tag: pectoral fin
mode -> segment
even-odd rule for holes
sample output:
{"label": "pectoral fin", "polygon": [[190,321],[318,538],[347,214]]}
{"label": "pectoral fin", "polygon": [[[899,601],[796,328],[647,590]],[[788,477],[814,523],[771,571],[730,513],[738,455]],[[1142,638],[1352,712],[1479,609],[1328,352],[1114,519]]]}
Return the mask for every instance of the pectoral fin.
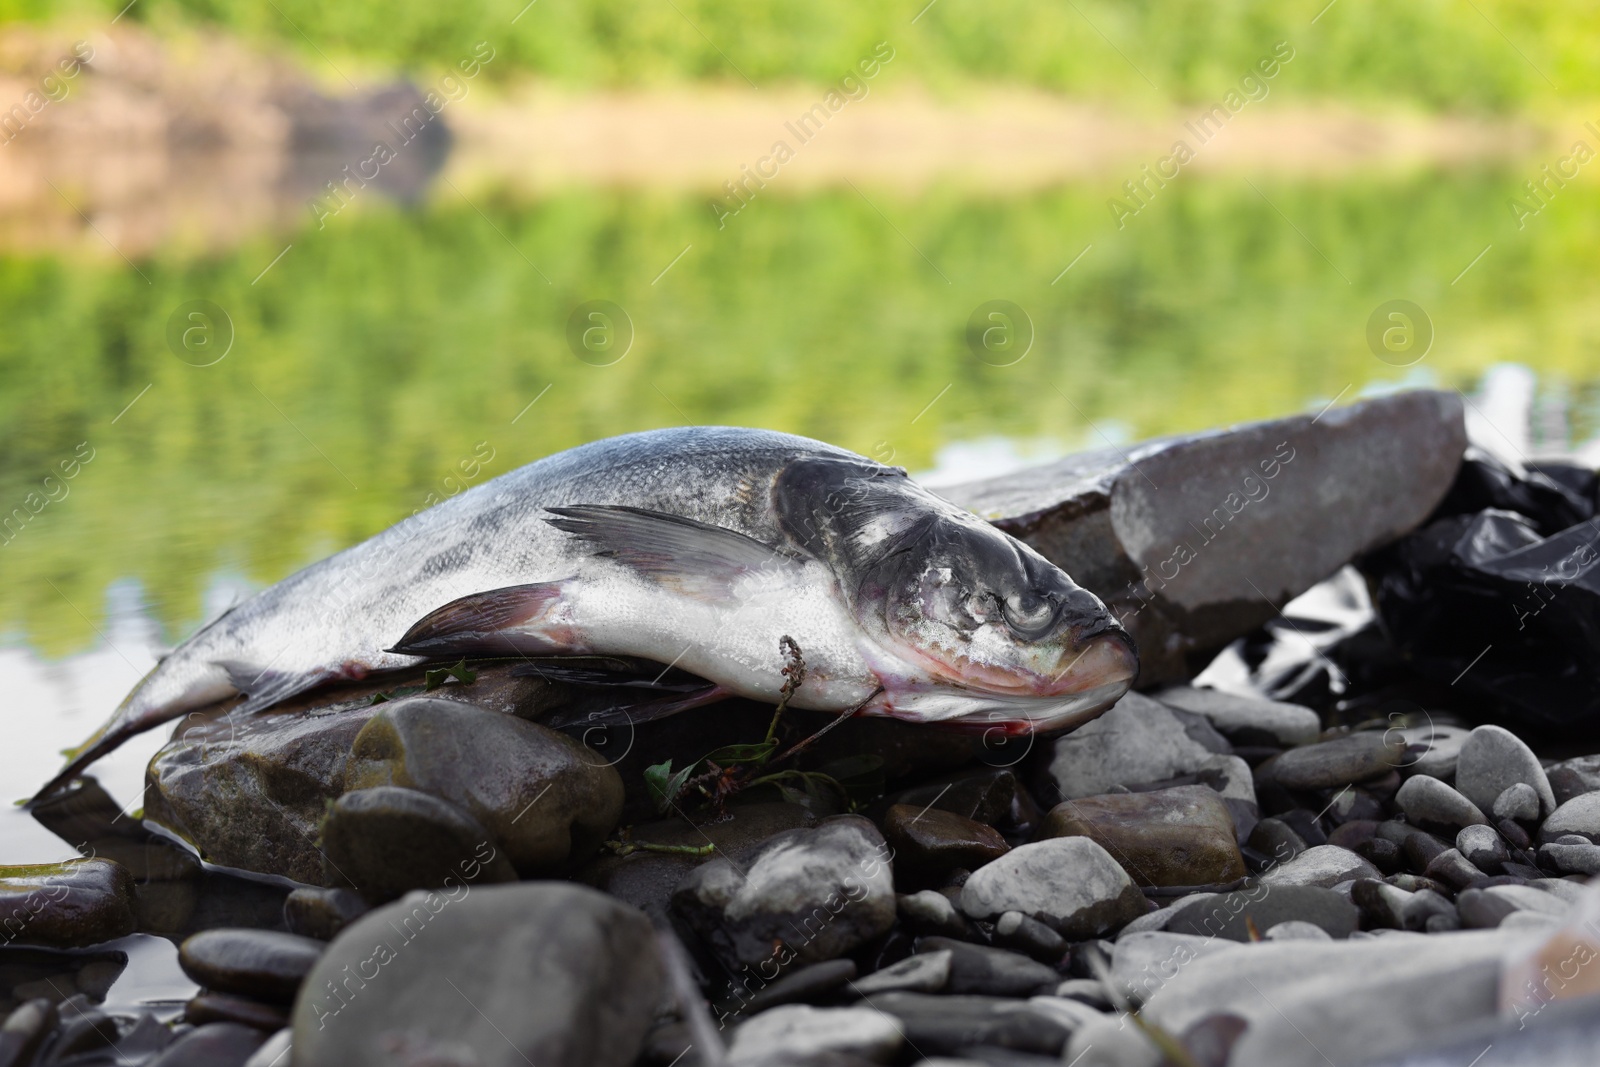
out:
{"label": "pectoral fin", "polygon": [[732,530],[674,515],[626,506],[583,505],[548,509],[555,517],[547,520],[551,525],[599,547],[598,556],[612,558],[666,587],[704,600],[726,599],[737,582],[764,572],[777,580],[790,575],[803,563],[799,558]]}
{"label": "pectoral fin", "polygon": [[439,607],[412,625],[405,635],[388,651],[400,654],[433,657],[579,654],[588,651],[575,631],[563,622],[559,611],[564,591],[574,579],[513,586],[468,595]]}

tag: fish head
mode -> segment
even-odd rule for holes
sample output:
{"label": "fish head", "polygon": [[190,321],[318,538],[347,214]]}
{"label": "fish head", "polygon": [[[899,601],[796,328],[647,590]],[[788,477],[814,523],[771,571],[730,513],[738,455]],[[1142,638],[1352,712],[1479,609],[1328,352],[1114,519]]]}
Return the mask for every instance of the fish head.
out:
{"label": "fish head", "polygon": [[1031,548],[975,517],[941,512],[914,524],[897,539],[857,594],[858,617],[894,660],[911,668],[907,671],[881,659],[877,668],[885,687],[885,712],[905,717],[1021,733],[1061,728],[1085,721],[1111,705],[1130,688],[1139,668],[1133,640],[1101,600]]}
{"label": "fish head", "polygon": [[792,462],[776,483],[776,503],[783,527],[801,548],[832,566],[843,597],[861,631],[860,650],[883,688],[861,713],[1015,734],[1061,729],[1084,723],[1115,703],[1131,686],[1139,668],[1134,641],[1102,602],[1029,546],[909,480],[904,471],[857,457],[823,457]]}

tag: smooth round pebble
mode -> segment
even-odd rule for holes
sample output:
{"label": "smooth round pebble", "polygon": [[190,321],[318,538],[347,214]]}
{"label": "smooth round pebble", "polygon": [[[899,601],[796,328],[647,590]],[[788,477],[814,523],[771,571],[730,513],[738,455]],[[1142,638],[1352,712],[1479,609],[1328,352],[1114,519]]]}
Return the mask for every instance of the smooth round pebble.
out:
{"label": "smooth round pebble", "polygon": [[1518,783],[1529,784],[1538,794],[1543,814],[1555,810],[1556,803],[1549,781],[1537,757],[1525,743],[1509,731],[1499,726],[1485,725],[1473,729],[1462,747],[1457,763],[1455,788],[1481,809],[1491,809],[1498,798],[1507,788]]}
{"label": "smooth round pebble", "polygon": [[1396,803],[1413,823],[1442,825],[1457,828],[1489,822],[1481,809],[1462,793],[1436,778],[1424,775],[1417,775],[1408,779],[1401,787],[1396,796]]}
{"label": "smooth round pebble", "polygon": [[1510,819],[1521,822],[1534,822],[1540,814],[1540,802],[1539,795],[1532,786],[1522,782],[1518,782],[1506,788],[1494,802],[1492,812],[1496,819]]}

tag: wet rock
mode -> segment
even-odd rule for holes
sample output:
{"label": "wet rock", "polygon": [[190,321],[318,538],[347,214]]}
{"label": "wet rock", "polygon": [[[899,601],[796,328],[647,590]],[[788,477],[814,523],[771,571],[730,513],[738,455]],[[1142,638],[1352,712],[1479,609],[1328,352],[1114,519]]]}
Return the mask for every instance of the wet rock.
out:
{"label": "wet rock", "polygon": [[1067,952],[1067,943],[1060,935],[1046,925],[1019,912],[1005,912],[994,924],[994,937],[999,944],[1022,952],[1039,961],[1054,964],[1062,960]]}
{"label": "wet rock", "polygon": [[[807,1002],[829,995],[853,984],[858,972],[854,960],[838,959],[793,969],[765,985],[760,984],[761,978],[747,973],[735,977],[731,996],[725,1006],[732,1014],[753,1015],[784,1004]],[[752,994],[746,999],[746,991]]]}
{"label": "wet rock", "polygon": [[1270,817],[1261,820],[1252,831],[1248,841],[1249,846],[1277,863],[1285,862],[1305,851],[1310,846],[1287,823],[1275,817]]}
{"label": "wet rock", "polygon": [[1260,880],[1263,885],[1272,887],[1293,886],[1316,886],[1330,888],[1343,882],[1361,878],[1379,879],[1382,875],[1375,866],[1355,853],[1334,845],[1324,845],[1312,848],[1262,875]]}
{"label": "wet rock", "polygon": [[1101,795],[1065,801],[1051,810],[1040,833],[1043,838],[1086,837],[1108,851],[1138,884],[1150,886],[1182,886],[1230,883],[1246,874],[1229,811],[1215,791],[1199,785],[1147,792]]}
{"label": "wet rock", "polygon": [[384,902],[413,889],[513,881],[517,875],[507,860],[491,841],[489,832],[462,808],[430,794],[393,785],[346,793],[334,802],[321,829],[324,863],[330,880],[345,880],[369,901]]}
{"label": "wet rock", "polygon": [[179,964],[188,976],[207,989],[283,1004],[291,1003],[298,989],[327,946],[320,941],[292,934],[261,930],[237,929],[215,929],[196,934],[184,941],[179,950]]}
{"label": "wet rock", "polygon": [[1403,763],[1405,752],[1403,741],[1391,734],[1364,730],[1341,738],[1302,746],[1285,752],[1257,768],[1257,778],[1293,790],[1334,789],[1384,776]]}
{"label": "wet rock", "polygon": [[917,893],[904,895],[897,898],[897,907],[903,920],[920,932],[962,937],[967,933],[969,925],[948,895],[932,890],[925,890]]}
{"label": "wet rock", "polygon": [[1181,906],[1165,925],[1169,932],[1241,942],[1252,940],[1251,927],[1263,934],[1282,921],[1303,920],[1317,925],[1335,939],[1347,938],[1357,927],[1359,912],[1353,903],[1334,890],[1315,886],[1282,885],[1274,887],[1262,886],[1197,900]]}
{"label": "wet rock", "polygon": [[1204,716],[1219,733],[1238,744],[1292,746],[1314,742],[1321,732],[1321,722],[1315,711],[1300,705],[1187,686],[1173,686],[1153,694],[1154,698],[1169,707]]}
{"label": "wet rock", "polygon": [[416,695],[383,704],[355,737],[343,778],[346,791],[389,785],[417,789],[455,803],[482,824],[516,871],[524,878],[560,873],[593,852],[615,826],[622,810],[623,786],[616,770],[595,752],[566,735],[512,716],[447,699]]}
{"label": "wet rock", "polygon": [[885,1063],[898,1051],[903,1041],[900,1025],[893,1017],[869,1008],[854,1007],[818,1008],[802,1005],[789,1005],[763,1012],[740,1025],[733,1033],[726,1062],[732,1067],[746,1067],[780,1061],[791,1062],[832,1054],[844,1054]]}
{"label": "wet rock", "polygon": [[1498,832],[1488,826],[1477,825],[1465,827],[1456,837],[1456,849],[1480,870],[1490,874],[1498,873],[1502,864],[1509,860],[1510,856],[1505,844]]}
{"label": "wet rock", "polygon": [[11,1012],[0,1026],[0,1063],[8,1067],[20,1067],[30,1063],[49,1035],[55,1030],[59,1017],[55,1004],[50,999],[38,998],[24,1003]]}
{"label": "wet rock", "polygon": [[1506,788],[1496,799],[1493,806],[1492,813],[1497,820],[1506,819],[1531,823],[1538,820],[1540,813],[1540,799],[1536,790],[1530,784],[1518,782]]}
{"label": "wet rock", "polygon": [[1254,783],[1249,766],[1240,757],[1215,753],[1190,737],[1177,713],[1160,703],[1136,693],[1129,693],[1099,718],[1050,742],[1041,752],[1044,769],[1041,794],[1055,803],[1143,786],[1204,784],[1221,795],[1240,834],[1247,836],[1257,817]]}
{"label": "wet rock", "polygon": [[135,930],[134,883],[127,870],[117,863],[101,859],[76,859],[54,864],[0,867],[0,933],[7,944],[58,947],[83,947],[125,936]]}
{"label": "wet rock", "polygon": [[1031,824],[1037,816],[1036,806],[1014,771],[1007,767],[939,776],[894,795],[892,802],[920,808],[928,807],[962,816],[982,824],[1007,830],[1018,829]]}
{"label": "wet rock", "polygon": [[1460,398],[1442,392],[1407,392],[1330,411],[1138,445],[1133,462],[1123,448],[1084,454],[1009,475],[941,489],[942,494],[1027,542],[1100,597],[1128,624],[1141,649],[1141,687],[1187,678],[1206,655],[1276,615],[1275,604],[1293,597],[1355,557],[1412,529],[1425,519],[1450,487],[1466,444]]}
{"label": "wet rock", "polygon": [[1064,837],[1023,845],[971,875],[962,889],[959,908],[972,919],[994,919],[1008,911],[1018,911],[1050,926],[1069,940],[1082,940],[1116,928],[1146,912],[1145,900],[1127,874],[1100,845],[1085,837]]}
{"label": "wet rock", "polygon": [[342,793],[342,772],[353,739],[375,710],[354,699],[315,715],[287,712],[247,718],[219,717],[207,722],[185,718],[183,730],[153,758],[146,775],[146,818],[189,840],[206,860],[224,866],[284,876],[304,884],[325,885],[323,858],[315,845],[326,806]]}
{"label": "wet rock", "polygon": [[731,972],[785,955],[805,964],[838,957],[885,933],[895,920],[895,902],[887,846],[875,826],[861,816],[838,816],[823,821],[816,828],[788,831],[767,840],[742,871],[725,857],[716,857],[693,871],[673,895],[673,909],[716,953]]}
{"label": "wet rock", "polygon": [[974,994],[998,996],[1026,996],[1046,989],[1053,990],[1061,977],[1053,968],[1015,952],[939,937],[928,937],[917,940],[917,952],[950,952],[951,956],[950,968],[945,990],[953,994]]}
{"label": "wet rock", "polygon": [[1511,732],[1501,727],[1486,724],[1474,729],[1462,747],[1456,771],[1456,788],[1480,809],[1491,810],[1496,800],[1504,790],[1518,783],[1530,785],[1538,795],[1542,813],[1548,814],[1556,809],[1555,800],[1544,770],[1531,749]]}
{"label": "wet rock", "polygon": [[369,907],[359,894],[349,889],[300,888],[293,891],[285,898],[284,909],[285,923],[290,932],[324,941],[332,940],[340,931],[367,911]]}
{"label": "wet rock", "polygon": [[1539,831],[1539,841],[1548,842],[1567,834],[1579,835],[1593,842],[1600,842],[1600,792],[1580,795],[1555,809],[1544,822]]}
{"label": "wet rock", "polygon": [[242,1067],[268,1036],[258,1029],[235,1022],[216,1022],[201,1026],[180,1036],[151,1063],[149,1067]]}
{"label": "wet rock", "polygon": [[996,997],[937,995],[901,992],[890,992],[867,997],[867,1005],[900,1021],[907,1044],[924,1056],[955,1055],[976,1047],[986,1046],[1045,1056],[1058,1056],[1071,1031],[1054,1018],[1035,1009],[1028,1002]]}
{"label": "wet rock", "polygon": [[853,983],[852,991],[862,996],[896,991],[932,993],[944,990],[950,977],[953,954],[950,950],[930,950],[917,953],[897,963],[866,976]]}
{"label": "wet rock", "polygon": [[354,1067],[392,1064],[398,1055],[449,1057],[491,1067],[625,1067],[633,1062],[665,990],[651,924],[639,911],[586,887],[549,882],[473,887],[470,891],[415,893],[360,918],[330,946],[310,976],[293,1012],[293,1056],[297,1067]]}
{"label": "wet rock", "polygon": [[204,991],[185,1003],[183,1020],[197,1026],[218,1022],[238,1023],[266,1033],[273,1033],[287,1026],[289,1017],[285,1007],[265,1003],[259,1000],[223,993]]}
{"label": "wet rock", "polygon": [[974,870],[1006,853],[1009,847],[1000,833],[991,827],[949,811],[900,804],[889,807],[883,823],[884,836],[894,853],[895,873],[912,883],[938,880],[957,868]]}
{"label": "wet rock", "polygon": [[1418,775],[1406,780],[1396,796],[1397,805],[1414,824],[1447,827],[1454,830],[1473,825],[1487,824],[1488,820],[1480,809],[1463,795],[1439,779],[1423,775]]}
{"label": "wet rock", "polygon": [[1495,825],[1495,829],[1510,848],[1524,851],[1531,847],[1532,840],[1526,829],[1519,823],[1509,819],[1499,819]]}
{"label": "wet rock", "polygon": [[[786,831],[816,826],[817,818],[800,804],[760,802],[729,804],[726,818],[699,826],[679,817],[634,825],[629,836],[631,842],[702,849],[712,845],[713,854],[727,857],[734,864],[747,868],[751,857],[769,838]],[[685,854],[643,850],[620,856],[606,853],[588,862],[574,877],[644,911],[659,929],[670,925],[670,897],[688,874],[705,860]]]}
{"label": "wet rock", "polygon": [[[205,860],[227,867],[283,876],[306,885],[326,885],[323,859],[315,844],[327,805],[345,791],[344,774],[355,738],[374,715],[391,704],[370,704],[373,693],[422,687],[422,669],[386,677],[374,683],[317,690],[288,700],[267,712],[245,715],[210,712],[185,716],[170,742],[153,759],[146,772],[145,818],[190,841]],[[501,714],[537,715],[573,700],[573,687],[511,674],[511,664],[485,664],[472,685],[448,684],[428,695],[428,699],[449,700]]]}

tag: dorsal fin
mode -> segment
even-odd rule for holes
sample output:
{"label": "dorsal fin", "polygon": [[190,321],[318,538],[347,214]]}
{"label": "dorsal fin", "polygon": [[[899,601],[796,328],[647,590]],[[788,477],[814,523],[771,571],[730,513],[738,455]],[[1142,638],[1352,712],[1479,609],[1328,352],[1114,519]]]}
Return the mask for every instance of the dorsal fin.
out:
{"label": "dorsal fin", "polygon": [[598,547],[598,556],[612,558],[664,586],[708,600],[728,597],[737,581],[765,571],[777,579],[789,576],[802,562],[799,558],[735,531],[679,516],[634,507],[611,505],[581,505],[546,509],[555,517],[546,520],[552,525]]}

